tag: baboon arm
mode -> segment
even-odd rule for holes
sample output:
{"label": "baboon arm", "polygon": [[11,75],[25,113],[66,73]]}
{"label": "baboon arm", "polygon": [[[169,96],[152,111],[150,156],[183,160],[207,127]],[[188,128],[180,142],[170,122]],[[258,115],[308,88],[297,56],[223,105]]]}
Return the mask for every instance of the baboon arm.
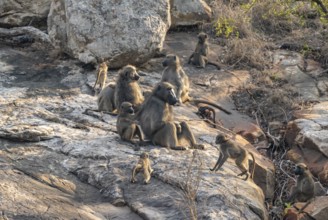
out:
{"label": "baboon arm", "polygon": [[101,71],[101,68],[99,68],[96,75],[96,80],[93,88],[94,90],[96,86],[99,82],[100,75]]}
{"label": "baboon arm", "polygon": [[195,53],[192,53],[188,60],[188,64],[192,63],[191,62],[192,57],[193,59],[194,54]]}
{"label": "baboon arm", "polygon": [[141,168],[142,170],[142,165],[141,164],[137,164],[134,168],[132,172],[132,176],[131,181],[135,181],[135,177],[138,172],[140,172]]}
{"label": "baboon arm", "polygon": [[202,55],[206,57],[207,56],[209,51],[208,46],[209,45],[204,45],[204,46],[202,50]]}
{"label": "baboon arm", "polygon": [[226,161],[228,158],[228,156],[224,155],[222,156],[224,157],[222,157],[220,162],[216,169],[216,171],[219,170]]}
{"label": "baboon arm", "polygon": [[139,141],[142,142],[144,141],[144,134],[142,130],[140,125],[136,124],[136,131],[135,132],[138,137],[139,137]]}
{"label": "baboon arm", "polygon": [[220,152],[219,157],[215,165],[212,169],[209,170],[214,171],[215,171],[217,166],[218,166],[220,161],[222,160],[222,152],[221,154]]}

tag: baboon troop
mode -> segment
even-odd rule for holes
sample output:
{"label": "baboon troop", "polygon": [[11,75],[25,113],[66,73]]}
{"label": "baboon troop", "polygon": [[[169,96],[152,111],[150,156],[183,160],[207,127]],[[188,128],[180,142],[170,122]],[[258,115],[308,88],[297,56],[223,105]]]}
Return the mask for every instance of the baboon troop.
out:
{"label": "baboon troop", "polygon": [[[228,136],[224,134],[217,134],[215,143],[220,145],[220,155],[215,165],[211,171],[215,171],[219,170],[224,163],[225,163],[228,158],[234,159],[235,163],[240,170],[242,172],[236,176],[241,176],[246,175],[245,179],[243,180],[247,181],[249,176],[253,179],[255,167],[255,159],[253,154],[235,143]],[[253,162],[252,171],[250,176],[249,168],[248,155],[251,155]]]}
{"label": "baboon troop", "polygon": [[116,125],[118,134],[120,135],[121,139],[133,143],[131,144],[135,144],[138,143],[132,139],[137,135],[139,139],[139,143],[142,143],[144,140],[144,136],[140,126],[134,119],[133,121],[134,114],[134,110],[132,104],[128,102],[123,102],[121,105],[119,113],[117,120],[117,124]]}
{"label": "baboon troop", "polygon": [[132,171],[131,183],[133,183],[137,182],[136,175],[141,171],[143,171],[144,181],[145,184],[148,184],[150,181],[151,175],[153,171],[153,170],[151,167],[149,156],[149,154],[145,152],[143,152],[140,156],[140,157],[137,163],[134,167]]}
{"label": "baboon troop", "polygon": [[102,62],[101,64],[100,62],[97,73],[97,77],[93,88],[95,91],[95,89],[98,83],[99,85],[100,91],[104,89],[106,83],[107,77],[108,66],[107,66],[106,62]]}
{"label": "baboon troop", "polygon": [[202,32],[198,34],[198,42],[196,46],[195,50],[189,58],[188,60],[188,64],[192,63],[194,65],[200,68],[206,68],[204,67],[208,64],[213,65],[219,70],[222,68],[215,62],[209,61],[207,57],[209,52],[208,37],[208,35]]}

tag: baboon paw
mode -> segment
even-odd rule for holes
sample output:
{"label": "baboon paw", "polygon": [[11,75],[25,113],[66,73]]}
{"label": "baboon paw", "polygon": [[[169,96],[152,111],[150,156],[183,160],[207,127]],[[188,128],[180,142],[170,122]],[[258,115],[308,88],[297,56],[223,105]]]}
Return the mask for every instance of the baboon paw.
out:
{"label": "baboon paw", "polygon": [[150,183],[150,181],[144,181],[145,186],[146,185]]}
{"label": "baboon paw", "polygon": [[130,182],[132,183],[136,183],[137,181],[133,179],[132,178]]}

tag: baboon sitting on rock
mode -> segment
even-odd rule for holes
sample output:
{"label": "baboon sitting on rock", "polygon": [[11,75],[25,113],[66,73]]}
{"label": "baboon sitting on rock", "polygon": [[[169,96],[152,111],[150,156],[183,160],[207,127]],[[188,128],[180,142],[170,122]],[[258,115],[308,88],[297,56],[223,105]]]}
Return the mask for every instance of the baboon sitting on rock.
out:
{"label": "baboon sitting on rock", "polygon": [[186,122],[177,123],[173,121],[172,105],[176,104],[178,101],[174,91],[174,87],[168,82],[160,82],[153,90],[151,94],[142,106],[140,110],[137,115],[137,118],[146,136],[151,140],[153,144],[158,144],[158,145],[176,150],[186,150],[187,148],[181,145],[181,140],[187,140],[190,144],[191,148],[200,149],[204,149],[204,146],[200,144],[197,144],[195,138]]}

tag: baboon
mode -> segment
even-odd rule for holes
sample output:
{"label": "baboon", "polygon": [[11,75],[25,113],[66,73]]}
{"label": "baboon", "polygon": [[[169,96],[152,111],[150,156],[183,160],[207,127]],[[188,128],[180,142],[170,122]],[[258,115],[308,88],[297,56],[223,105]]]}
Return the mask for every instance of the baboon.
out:
{"label": "baboon", "polygon": [[140,142],[144,142],[144,136],[142,131],[140,125],[138,125],[136,121],[133,120],[134,112],[134,110],[132,104],[128,102],[122,102],[117,120],[116,128],[117,126],[117,131],[121,138],[123,140],[131,142],[132,144],[136,144],[136,142],[132,139],[136,136],[138,136]]}
{"label": "baboon", "polygon": [[252,158],[253,162],[251,177],[253,179],[255,167],[255,159],[253,154],[240,146],[239,146],[231,140],[230,140],[228,136],[223,134],[217,134],[215,143],[220,145],[220,155],[215,165],[211,171],[216,171],[220,169],[220,168],[225,162],[228,158],[230,158],[234,159],[237,166],[237,167],[243,172],[237,175],[240,176],[246,175],[245,181],[248,179],[249,175],[249,171],[248,155],[250,154]]}
{"label": "baboon", "polygon": [[168,54],[162,64],[165,68],[163,72],[161,82],[168,82],[174,86],[175,88],[175,92],[177,96],[178,102],[180,104],[184,103],[188,101],[191,103],[195,104],[197,106],[201,103],[213,106],[221,110],[227,114],[231,114],[231,112],[212,102],[201,99],[194,99],[189,96],[189,79],[187,75],[182,68],[179,57],[173,54]]}
{"label": "baboon", "polygon": [[145,152],[143,152],[140,156],[140,157],[135,167],[134,167],[132,172],[131,183],[133,183],[137,182],[137,180],[135,176],[142,170],[143,170],[144,182],[146,184],[148,184],[150,182],[151,174],[153,171],[150,164],[149,154]]}
{"label": "baboon", "polygon": [[116,108],[114,97],[115,91],[115,84],[108,84],[100,93],[98,96],[98,101],[97,99],[98,105],[98,111],[103,112],[115,112]]}
{"label": "baboon", "polygon": [[153,144],[158,144],[158,145],[176,150],[186,150],[187,148],[181,145],[182,141],[184,140],[188,141],[191,147],[197,149],[204,149],[204,146],[200,144],[197,144],[195,138],[186,122],[176,123],[173,120],[172,104],[173,105],[177,103],[177,98],[175,94],[173,85],[167,82],[161,82],[153,89],[152,93],[141,107],[140,111],[137,114],[137,118],[146,136],[146,137],[150,138]]}
{"label": "baboon", "polygon": [[103,62],[99,64],[97,75],[97,78],[93,88],[95,90],[97,84],[99,84],[100,90],[100,91],[104,89],[107,78],[107,73],[108,67],[106,63],[107,62]]}
{"label": "baboon", "polygon": [[189,95],[189,79],[185,72],[184,71],[181,66],[179,57],[173,54],[170,54],[166,56],[166,57],[162,63],[162,64],[165,68],[162,74],[162,78],[161,81],[164,82],[168,82],[175,86],[175,92],[178,100],[178,104],[181,104],[187,101],[189,98],[188,93]]}
{"label": "baboon", "polygon": [[222,68],[217,63],[209,61],[207,57],[207,56],[209,52],[209,46],[207,41],[208,39],[208,35],[202,32],[198,34],[198,42],[195,50],[189,58],[188,63],[188,64],[193,63],[191,64],[195,65],[200,68],[206,68],[204,67],[208,64],[213,65],[219,70]]}
{"label": "baboon", "polygon": [[[314,196],[314,181],[310,172],[307,166],[303,163],[298,163],[295,168],[294,171],[295,175],[298,175],[296,185],[292,187],[291,192],[291,194],[288,200],[289,201],[293,203],[296,202],[306,202],[313,198]],[[305,207],[301,208],[304,209],[304,208]]]}
{"label": "baboon", "polygon": [[282,220],[297,220],[299,219],[297,213],[295,213],[292,209],[288,209],[286,214],[284,215]]}
{"label": "baboon", "polygon": [[135,108],[137,112],[139,108],[142,103],[143,103],[144,99],[141,89],[137,81],[138,81],[140,77],[137,72],[135,67],[131,65],[127,65],[120,70],[118,79],[117,79],[115,91],[114,95],[115,105],[117,107],[121,106],[122,103],[126,101],[131,103]]}
{"label": "baboon", "polygon": [[214,121],[213,122],[213,126],[216,127],[215,114],[215,110],[211,107],[202,105],[198,107],[198,110],[196,114],[200,116],[202,119],[206,119]]}

